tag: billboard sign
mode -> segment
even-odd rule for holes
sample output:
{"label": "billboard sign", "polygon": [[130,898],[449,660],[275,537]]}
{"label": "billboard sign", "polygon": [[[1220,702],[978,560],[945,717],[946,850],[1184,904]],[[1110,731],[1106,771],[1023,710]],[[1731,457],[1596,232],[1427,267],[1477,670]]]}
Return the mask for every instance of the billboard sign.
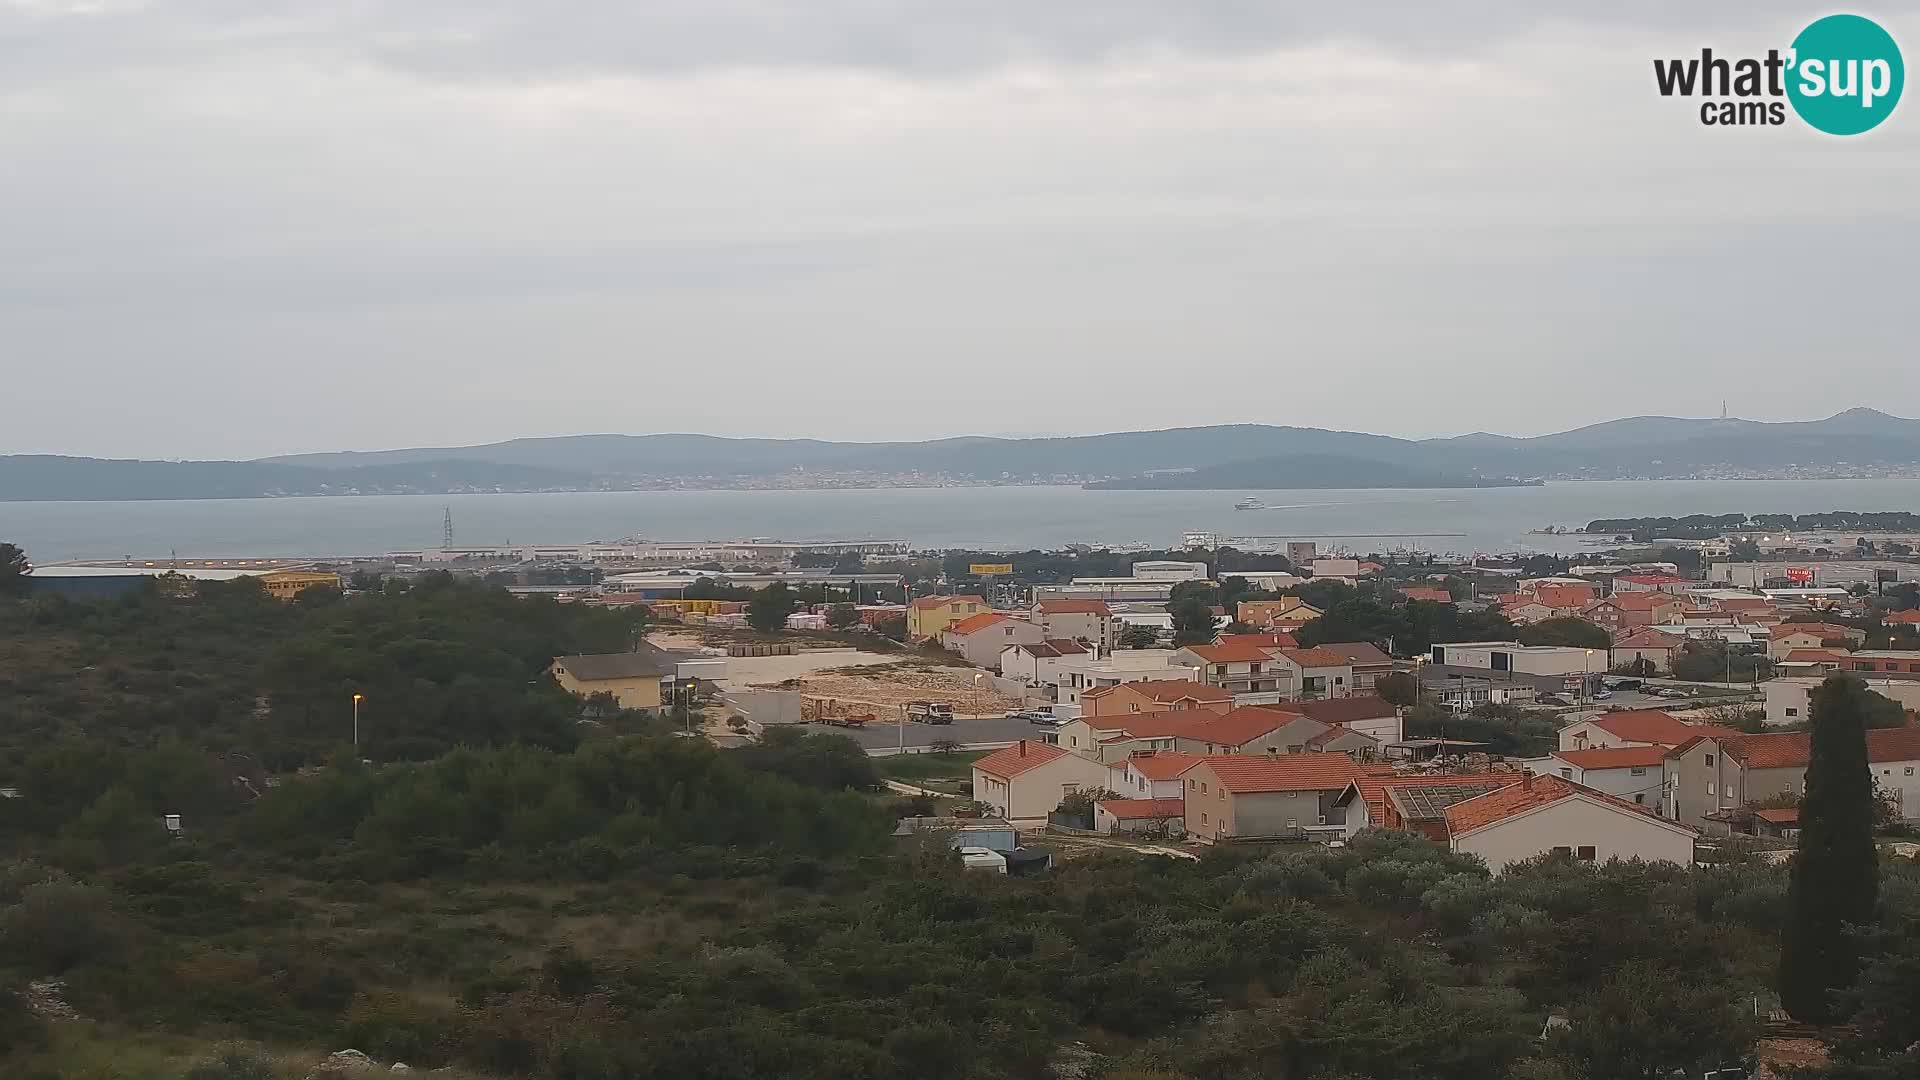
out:
{"label": "billboard sign", "polygon": [[997,576],[1010,575],[1013,571],[1012,563],[975,563],[969,565],[969,573],[975,576]]}
{"label": "billboard sign", "polygon": [[1814,570],[1810,567],[1800,567],[1788,566],[1785,571],[1785,577],[1791,583],[1798,585],[1811,583],[1814,577]]}

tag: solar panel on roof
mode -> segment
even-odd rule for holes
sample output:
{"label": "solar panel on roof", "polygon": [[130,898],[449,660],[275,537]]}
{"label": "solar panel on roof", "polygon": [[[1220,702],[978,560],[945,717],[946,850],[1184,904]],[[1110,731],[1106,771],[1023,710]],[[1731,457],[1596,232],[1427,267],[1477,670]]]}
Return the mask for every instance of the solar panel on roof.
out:
{"label": "solar panel on roof", "polygon": [[1446,808],[1452,805],[1504,787],[1505,783],[1490,781],[1484,784],[1410,785],[1394,787],[1388,792],[1397,810],[1409,821],[1443,819]]}

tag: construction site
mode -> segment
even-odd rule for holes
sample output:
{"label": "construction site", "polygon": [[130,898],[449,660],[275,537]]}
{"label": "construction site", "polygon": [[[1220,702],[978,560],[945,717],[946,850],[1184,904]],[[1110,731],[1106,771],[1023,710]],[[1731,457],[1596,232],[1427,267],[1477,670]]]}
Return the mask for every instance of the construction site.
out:
{"label": "construction site", "polygon": [[803,722],[832,722],[862,718],[888,722],[910,717],[910,707],[920,702],[949,706],[952,714],[968,716],[996,715],[1021,706],[1020,699],[999,693],[990,674],[966,667],[942,666],[913,660],[828,669],[809,675],[753,685],[753,689],[795,692],[800,695],[800,715]]}

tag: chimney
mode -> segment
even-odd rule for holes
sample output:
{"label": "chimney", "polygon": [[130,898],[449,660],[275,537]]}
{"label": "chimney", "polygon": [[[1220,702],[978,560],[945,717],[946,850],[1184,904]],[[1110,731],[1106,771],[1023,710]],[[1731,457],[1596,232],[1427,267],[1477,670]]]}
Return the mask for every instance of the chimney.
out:
{"label": "chimney", "polygon": [[1024,757],[1026,756],[1027,748],[1027,741],[1023,739],[1018,741],[1019,756]]}

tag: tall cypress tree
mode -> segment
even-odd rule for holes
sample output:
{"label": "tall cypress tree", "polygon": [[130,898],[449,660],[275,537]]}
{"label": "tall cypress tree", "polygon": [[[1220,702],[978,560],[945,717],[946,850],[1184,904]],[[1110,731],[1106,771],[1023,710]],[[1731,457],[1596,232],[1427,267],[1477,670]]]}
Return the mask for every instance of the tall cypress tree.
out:
{"label": "tall cypress tree", "polygon": [[1877,897],[1878,865],[1872,834],[1874,816],[1873,783],[1867,759],[1865,733],[1869,691],[1864,683],[1850,675],[1827,678],[1811,697],[1811,755],[1800,812],[1800,837],[1791,875],[1789,920],[1782,937],[1779,987],[1783,1005],[1792,1016],[1806,1023],[1825,1024],[1835,1020],[1835,993],[1853,984],[1859,959],[1845,925],[1871,922]]}

